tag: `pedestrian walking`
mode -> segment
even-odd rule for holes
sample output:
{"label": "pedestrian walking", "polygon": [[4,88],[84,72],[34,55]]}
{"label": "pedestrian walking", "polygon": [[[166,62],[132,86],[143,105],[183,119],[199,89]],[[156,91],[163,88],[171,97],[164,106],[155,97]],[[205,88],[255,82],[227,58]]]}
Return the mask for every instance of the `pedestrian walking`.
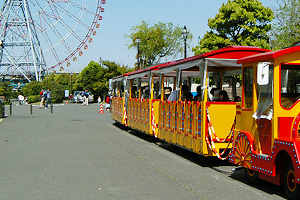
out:
{"label": "pedestrian walking", "polygon": [[100,105],[102,101],[100,96],[99,94],[98,98],[97,102],[98,100],[98,105]]}
{"label": "pedestrian walking", "polygon": [[42,107],[43,105],[46,110],[47,96],[47,90],[44,90],[43,95],[43,104]]}
{"label": "pedestrian walking", "polygon": [[28,96],[26,96],[25,99],[24,103],[25,101],[25,105],[28,105]]}
{"label": "pedestrian walking", "polygon": [[40,108],[42,108],[44,104],[45,99],[44,96],[44,89],[42,89],[40,93],[41,100],[40,103]]}
{"label": "pedestrian walking", "polygon": [[110,108],[110,102],[111,104],[110,99],[110,97],[108,96],[106,96],[105,99],[106,104],[105,105],[106,110],[109,110]]}
{"label": "pedestrian walking", "polygon": [[48,108],[49,103],[51,106],[51,95],[49,87],[46,92],[46,108]]}
{"label": "pedestrian walking", "polygon": [[83,105],[87,105],[88,106],[89,97],[89,93],[88,90],[85,90],[83,96],[84,94]]}
{"label": "pedestrian walking", "polygon": [[20,94],[19,93],[18,98],[19,105],[22,105],[24,101],[24,96]]}

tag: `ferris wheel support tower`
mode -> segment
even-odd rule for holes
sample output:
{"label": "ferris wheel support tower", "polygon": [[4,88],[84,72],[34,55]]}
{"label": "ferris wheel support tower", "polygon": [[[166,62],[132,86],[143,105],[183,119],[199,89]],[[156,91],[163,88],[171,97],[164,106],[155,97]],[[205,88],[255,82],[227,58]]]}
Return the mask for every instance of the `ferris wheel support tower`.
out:
{"label": "ferris wheel support tower", "polygon": [[0,74],[0,76],[4,76],[21,75],[30,82],[32,80],[41,81],[42,76],[45,71],[46,65],[39,40],[37,34],[34,23],[28,4],[27,0],[5,0],[4,4],[0,13],[0,21],[1,25],[0,36],[0,68],[4,68]]}

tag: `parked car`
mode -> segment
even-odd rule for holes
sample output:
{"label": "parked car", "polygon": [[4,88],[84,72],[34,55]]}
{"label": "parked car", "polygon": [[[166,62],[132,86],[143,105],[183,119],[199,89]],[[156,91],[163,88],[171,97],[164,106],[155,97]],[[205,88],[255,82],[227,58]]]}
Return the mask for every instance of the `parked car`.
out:
{"label": "parked car", "polygon": [[[75,91],[72,99],[70,100],[74,103],[83,103],[83,98],[84,100],[83,95],[84,91]],[[93,95],[89,92],[89,103],[91,103],[95,100],[94,99]]]}

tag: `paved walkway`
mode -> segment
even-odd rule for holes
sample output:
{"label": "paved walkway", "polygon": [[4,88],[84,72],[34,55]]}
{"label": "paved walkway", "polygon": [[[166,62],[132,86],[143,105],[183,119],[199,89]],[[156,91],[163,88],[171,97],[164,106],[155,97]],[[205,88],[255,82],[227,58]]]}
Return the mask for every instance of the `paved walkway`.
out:
{"label": "paved walkway", "polygon": [[[0,123],[0,200],[5,199],[27,200],[40,199],[76,199],[80,200],[91,199],[220,199],[282,199],[283,194],[278,187],[268,183],[261,186],[254,186],[244,183],[244,177],[241,171],[234,174],[230,171],[234,166],[226,166],[204,167],[199,164],[197,156],[188,152],[182,153],[170,150],[170,145],[159,143],[150,143],[141,134],[127,132],[117,127],[111,119],[109,113],[100,114],[98,105],[83,106],[74,104],[55,106],[52,115],[49,110],[39,109],[33,106],[33,112],[31,116],[29,106],[19,106],[13,108],[13,114]],[[9,108],[5,111],[9,115]]]}

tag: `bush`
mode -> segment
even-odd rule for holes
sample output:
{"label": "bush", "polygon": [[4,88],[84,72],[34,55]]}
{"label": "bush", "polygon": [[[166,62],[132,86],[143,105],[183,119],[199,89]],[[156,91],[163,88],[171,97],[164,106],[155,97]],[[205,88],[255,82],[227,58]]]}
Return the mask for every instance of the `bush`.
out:
{"label": "bush", "polygon": [[5,100],[6,99],[14,98],[12,96],[12,87],[8,86],[10,83],[11,82],[0,82],[0,96],[5,96]]}
{"label": "bush", "polygon": [[31,95],[33,96],[28,96],[28,103],[33,103],[42,101],[41,100],[41,99],[40,95]]}
{"label": "bush", "polygon": [[11,105],[12,103],[8,101],[5,101],[5,105]]}
{"label": "bush", "polygon": [[42,83],[37,81],[33,81],[29,83],[22,88],[22,90],[25,96],[30,96],[39,94],[42,88]]}
{"label": "bush", "polygon": [[65,88],[61,85],[54,82],[50,82],[52,83],[49,83],[49,86],[51,94],[51,102],[54,103],[59,103],[63,102],[64,96],[64,92]]}

